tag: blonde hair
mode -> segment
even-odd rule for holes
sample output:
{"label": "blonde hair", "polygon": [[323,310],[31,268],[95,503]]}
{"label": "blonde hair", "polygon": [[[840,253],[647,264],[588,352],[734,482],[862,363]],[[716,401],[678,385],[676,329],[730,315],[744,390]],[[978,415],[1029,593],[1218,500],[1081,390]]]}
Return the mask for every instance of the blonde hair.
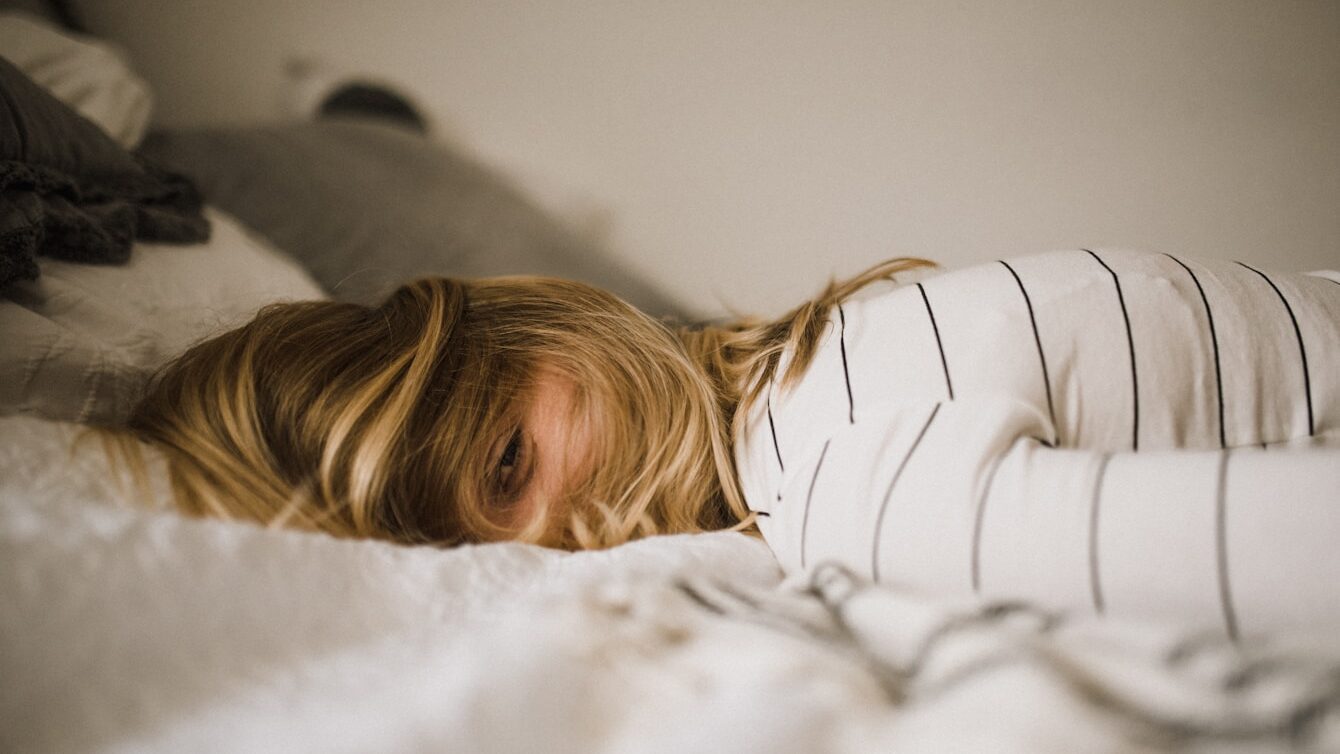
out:
{"label": "blonde hair", "polygon": [[[403,286],[378,307],[325,301],[271,305],[246,325],[194,346],[156,375],[118,440],[123,449],[141,440],[163,451],[176,504],[187,513],[248,520],[351,537],[443,544],[511,539],[572,549],[606,547],[648,535],[747,527],[753,522],[736,482],[732,453],[736,418],[773,374],[784,349],[795,353],[782,385],[798,377],[812,356],[830,308],[868,282],[930,263],[902,258],[884,263],[822,293],[778,320],[672,330],[606,292],[578,283],[548,278],[518,277],[464,281],[430,277]],[[586,425],[594,442],[589,474],[559,500],[546,500],[521,528],[503,523],[490,496],[490,456],[519,422],[518,408],[542,371],[556,371],[577,387],[571,423]]]}

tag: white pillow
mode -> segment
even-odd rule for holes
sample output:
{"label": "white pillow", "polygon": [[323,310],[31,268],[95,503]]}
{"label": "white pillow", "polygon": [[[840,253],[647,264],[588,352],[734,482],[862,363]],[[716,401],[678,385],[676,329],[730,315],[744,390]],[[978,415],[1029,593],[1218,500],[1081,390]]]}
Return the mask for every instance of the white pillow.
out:
{"label": "white pillow", "polygon": [[152,113],[153,99],[149,85],[131,69],[120,51],[107,42],[87,37],[79,37],[53,26],[41,19],[21,12],[7,11],[0,13],[0,54],[7,59],[34,81],[101,128],[124,148],[133,150],[142,141]]}
{"label": "white pillow", "polygon": [[319,300],[326,296],[303,270],[224,213],[212,208],[205,210],[214,230],[207,244],[184,246],[136,244],[128,264],[120,266],[70,264],[42,258],[39,279],[12,284],[0,294],[0,415],[25,414],[60,420],[106,424],[123,420],[134,405],[147,377],[157,368],[195,342],[247,321],[261,306],[279,300]]}

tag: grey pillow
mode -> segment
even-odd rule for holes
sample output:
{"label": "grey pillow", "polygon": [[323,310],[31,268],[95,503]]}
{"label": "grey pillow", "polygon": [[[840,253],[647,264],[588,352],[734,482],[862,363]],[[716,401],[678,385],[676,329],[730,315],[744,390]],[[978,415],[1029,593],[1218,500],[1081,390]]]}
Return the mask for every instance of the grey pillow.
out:
{"label": "grey pillow", "polygon": [[472,277],[511,274],[540,274],[580,280],[612,291],[654,316],[681,316],[679,308],[658,290],[630,273],[548,215],[496,172],[449,147],[397,126],[376,121],[336,119],[247,128],[160,131],[150,135],[141,149],[145,154],[194,178],[207,200],[235,216],[296,258],[334,298],[368,303],[384,296],[405,280],[426,275]]}

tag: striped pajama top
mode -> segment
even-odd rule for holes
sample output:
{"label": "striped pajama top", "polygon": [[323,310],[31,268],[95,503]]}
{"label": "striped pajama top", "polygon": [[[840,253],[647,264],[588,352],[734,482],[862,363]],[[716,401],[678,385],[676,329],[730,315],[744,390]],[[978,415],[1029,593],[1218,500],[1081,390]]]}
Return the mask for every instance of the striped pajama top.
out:
{"label": "striped pajama top", "polygon": [[1110,250],[1057,252],[959,270],[845,302],[835,309],[811,365],[798,383],[784,390],[772,383],[744,418],[735,451],[742,489],[767,541],[788,573],[833,560],[876,580],[941,593],[1030,600],[1048,606],[1210,625],[1228,633],[1340,626],[1340,276],[1274,273],[1239,264]]}

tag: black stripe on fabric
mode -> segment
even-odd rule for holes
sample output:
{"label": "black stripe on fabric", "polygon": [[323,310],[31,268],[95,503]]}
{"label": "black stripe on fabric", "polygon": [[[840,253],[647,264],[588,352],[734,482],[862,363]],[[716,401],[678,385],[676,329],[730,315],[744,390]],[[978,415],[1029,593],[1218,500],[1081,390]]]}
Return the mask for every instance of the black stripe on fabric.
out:
{"label": "black stripe on fabric", "polygon": [[1204,307],[1213,351],[1220,445],[1222,449],[1227,447],[1226,440],[1225,415],[1219,347],[1214,319],[1207,296],[1200,282],[1194,272],[1183,262],[1170,254],[1164,254],[1170,259],[1183,268],[1191,278],[1198,291]]}
{"label": "black stripe on fabric", "polygon": [[1029,317],[1041,368],[1049,413],[1049,417],[1053,430],[1053,439],[1049,446],[1054,447],[1059,445],[1059,429],[1057,425],[1047,364],[1031,300],[1021,279],[1017,273],[1009,264],[1002,260],[998,260],[1009,272],[1014,279],[1024,299]]}
{"label": "black stripe on fabric", "polygon": [[753,511],[757,516],[762,517],[771,517],[771,513],[764,511]]}
{"label": "black stripe on fabric", "polygon": [[1229,577],[1229,558],[1227,550],[1226,515],[1226,494],[1227,474],[1230,451],[1225,449],[1221,454],[1217,472],[1215,534],[1217,571],[1220,600],[1227,636],[1235,642],[1238,638],[1238,624]]}
{"label": "black stripe on fabric", "polygon": [[849,373],[847,353],[845,343],[845,312],[839,303],[838,308],[840,320],[840,348],[844,378],[849,405],[849,424],[854,424],[854,401]]}
{"label": "black stripe on fabric", "polygon": [[954,393],[940,334],[931,305],[924,287],[920,282],[915,284],[920,292],[933,330],[938,349],[946,384],[948,399],[954,400]]}
{"label": "black stripe on fabric", "polygon": [[726,610],[705,597],[700,591],[685,580],[680,580],[675,583],[675,587],[683,594],[700,607],[708,611],[718,615],[727,615]]}
{"label": "black stripe on fabric", "polygon": [[831,438],[826,440],[814,470],[804,506],[802,518],[802,523],[800,547],[800,565],[803,570],[806,566],[807,533],[811,502],[818,476],[831,442]]}
{"label": "black stripe on fabric", "polygon": [[785,468],[782,459],[778,442],[776,429],[771,408],[770,396],[767,400],[767,415],[773,444],[780,471],[784,472]]}
{"label": "black stripe on fabric", "polygon": [[1295,333],[1300,353],[1304,384],[1308,421],[1308,436],[1314,436],[1314,427],[1313,410],[1310,383],[1310,376],[1306,351],[1300,327],[1293,310],[1285,296],[1272,280],[1263,272],[1244,263],[1236,262],[1241,266],[1256,273],[1272,288],[1283,304],[1288,315]]}
{"label": "black stripe on fabric", "polygon": [[871,566],[872,580],[879,581],[879,564],[878,560],[883,522],[894,489],[898,481],[912,456],[921,442],[939,411],[942,404],[937,402],[933,409],[900,463],[891,479],[880,506],[875,523],[874,532],[874,542],[872,547]]}
{"label": "black stripe on fabric", "polygon": [[970,563],[971,583],[974,594],[980,594],[981,588],[981,568],[980,553],[985,511],[996,475],[1005,458],[1009,451],[998,456],[988,473],[984,490],[977,504],[972,540],[971,565]]}
{"label": "black stripe on fabric", "polygon": [[1139,400],[1138,379],[1132,330],[1122,288],[1117,274],[1094,252],[1087,249],[1083,249],[1111,275],[1115,288],[1127,335],[1132,387],[1133,403],[1132,451],[1138,451],[1139,429]]}
{"label": "black stripe on fabric", "polygon": [[1107,468],[1111,458],[1110,454],[1105,453],[1101,456],[1096,475],[1091,500],[1088,543],[1089,555],[1089,578],[1093,605],[1097,614],[1102,615],[1105,609],[1104,599],[1101,584],[1100,561],[1098,530],[1103,484]]}

